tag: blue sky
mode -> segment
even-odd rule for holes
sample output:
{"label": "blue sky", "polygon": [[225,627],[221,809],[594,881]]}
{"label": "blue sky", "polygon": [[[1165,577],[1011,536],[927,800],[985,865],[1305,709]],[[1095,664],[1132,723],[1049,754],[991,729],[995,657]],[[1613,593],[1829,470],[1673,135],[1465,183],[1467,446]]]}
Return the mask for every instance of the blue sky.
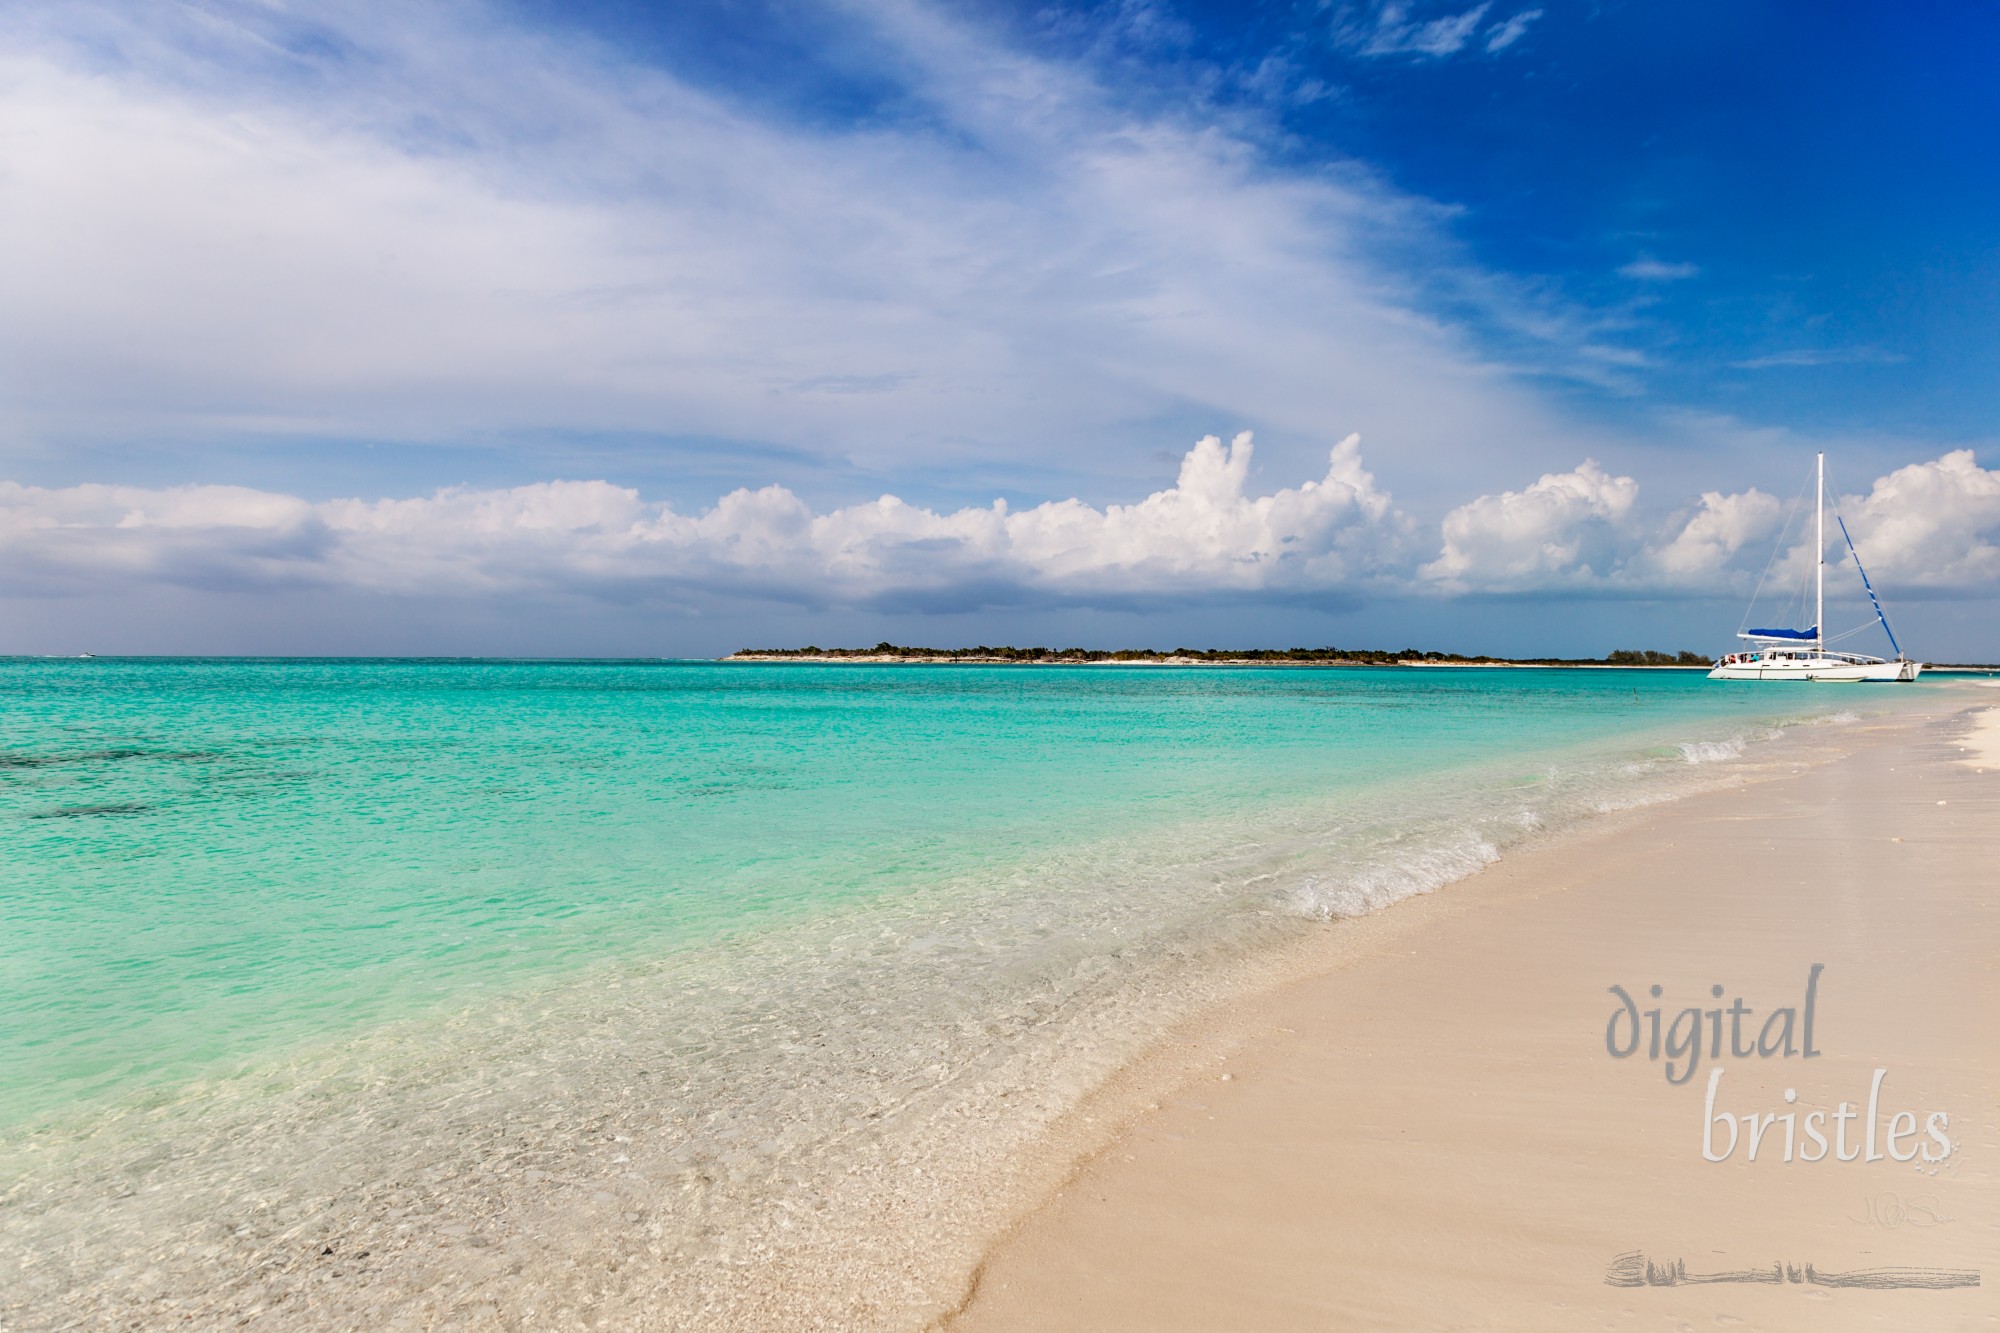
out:
{"label": "blue sky", "polygon": [[1715,648],[1729,638],[1815,448],[1832,452],[1837,489],[1915,645],[1934,656],[2000,656],[1989,603],[2000,567],[2000,323],[1998,6],[1517,4],[1044,5],[877,3],[270,5],[217,1],[181,6],[18,5],[2,20],[0,220],[10,237],[0,348],[0,649],[704,653],[789,640],[1424,643],[1467,650],[1597,652],[1623,642]]}
{"label": "blue sky", "polygon": [[[1520,3],[1501,5],[1194,4],[982,5],[959,8],[1027,51],[1087,66],[1144,113],[1203,112],[1245,134],[1275,171],[1369,170],[1396,189],[1452,209],[1449,231],[1476,263],[1603,327],[1609,344],[1633,356],[1614,383],[1574,395],[1574,408],[1644,432],[1661,402],[1789,427],[1986,440],[2000,414],[2000,178],[1990,144],[2000,121],[2000,5],[1916,9],[1865,2],[1816,5]],[[523,21],[565,25],[779,115],[834,128],[928,123],[929,109],[897,75],[894,58],[820,12],[763,4],[675,6],[588,0],[580,4],[514,6]],[[1439,313],[1469,320],[1496,351],[1537,363],[1531,334],[1438,292]]]}

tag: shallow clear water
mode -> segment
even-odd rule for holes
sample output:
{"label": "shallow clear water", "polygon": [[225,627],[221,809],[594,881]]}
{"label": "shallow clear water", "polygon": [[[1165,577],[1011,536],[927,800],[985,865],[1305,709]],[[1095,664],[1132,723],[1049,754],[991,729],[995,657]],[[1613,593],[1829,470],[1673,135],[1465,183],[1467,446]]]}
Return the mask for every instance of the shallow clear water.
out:
{"label": "shallow clear water", "polygon": [[14,660],[0,669],[0,1039],[0,1122],[191,1075],[223,1060],[380,1021],[610,958],[655,957],[766,922],[980,877],[1003,893],[1010,872],[1071,848],[1189,842],[1189,823],[1242,830],[1263,816],[1482,765],[1525,782],[1556,754],[1616,738],[1633,757],[1671,741],[1726,741],[1746,724],[1813,700],[1713,685],[1692,672],[922,668],[690,663]]}
{"label": "shallow clear water", "polygon": [[918,1328],[950,1305],[991,1229],[1004,1222],[1028,1148],[1124,1059],[1328,919],[1367,913],[1439,886],[1594,814],[1731,782],[1747,769],[1794,761],[1859,713],[1919,705],[1931,691],[1713,685],[1696,672],[351,661],[57,661],[0,659],[0,1325],[25,1328],[245,1322],[280,1327],[434,1325],[580,1327]]}

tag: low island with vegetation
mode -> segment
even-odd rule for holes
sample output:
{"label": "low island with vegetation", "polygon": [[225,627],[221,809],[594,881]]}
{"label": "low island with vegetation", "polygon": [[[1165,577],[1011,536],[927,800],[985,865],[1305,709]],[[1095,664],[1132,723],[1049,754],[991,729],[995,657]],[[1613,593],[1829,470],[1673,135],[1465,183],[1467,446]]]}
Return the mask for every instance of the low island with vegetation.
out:
{"label": "low island with vegetation", "polygon": [[881,643],[869,648],[839,648],[747,649],[731,654],[725,661],[781,661],[936,664],[964,663],[1039,665],[1113,664],[1359,666],[1406,667],[1440,666],[1709,667],[1712,659],[1692,651],[1614,650],[1602,658],[1506,658],[1483,655],[1475,656],[1410,648],[1397,651],[1330,647],[1274,649],[1100,649],[992,646],[943,649]]}

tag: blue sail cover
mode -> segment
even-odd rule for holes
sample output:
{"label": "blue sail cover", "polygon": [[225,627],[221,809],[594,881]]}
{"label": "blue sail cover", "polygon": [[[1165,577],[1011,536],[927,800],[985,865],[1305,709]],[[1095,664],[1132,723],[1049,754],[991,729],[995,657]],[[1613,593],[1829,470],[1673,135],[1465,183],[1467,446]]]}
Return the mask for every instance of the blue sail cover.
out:
{"label": "blue sail cover", "polygon": [[1815,640],[1818,635],[1817,627],[1800,630],[1780,628],[1750,629],[1744,632],[1743,637],[1777,640],[1810,641]]}

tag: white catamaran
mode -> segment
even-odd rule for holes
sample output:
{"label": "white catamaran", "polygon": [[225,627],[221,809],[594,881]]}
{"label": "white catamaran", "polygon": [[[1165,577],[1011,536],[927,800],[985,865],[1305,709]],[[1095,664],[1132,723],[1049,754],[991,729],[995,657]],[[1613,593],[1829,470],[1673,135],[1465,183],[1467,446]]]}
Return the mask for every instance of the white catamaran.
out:
{"label": "white catamaran", "polygon": [[1825,634],[1825,469],[1823,453],[1818,456],[1815,513],[1815,614],[1811,629],[1745,628],[1736,636],[1756,646],[1750,650],[1724,655],[1708,674],[1711,680],[1808,681],[1829,682],[1915,682],[1924,664],[1908,659],[1901,651],[1843,521],[1835,515],[1878,620],[1897,656],[1894,660],[1828,649]]}

